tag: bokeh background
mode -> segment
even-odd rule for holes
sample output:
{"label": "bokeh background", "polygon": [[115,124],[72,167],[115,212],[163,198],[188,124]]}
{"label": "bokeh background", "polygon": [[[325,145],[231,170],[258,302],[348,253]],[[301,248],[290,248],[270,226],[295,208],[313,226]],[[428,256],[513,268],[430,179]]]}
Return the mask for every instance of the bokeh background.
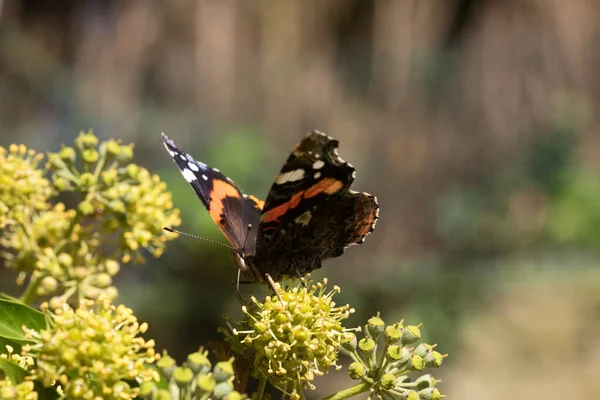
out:
{"label": "bokeh background", "polygon": [[[230,175],[245,191],[264,198],[275,174],[299,138],[312,128],[324,131],[341,141],[340,154],[358,169],[355,189],[376,194],[382,207],[377,228],[362,246],[354,246],[315,275],[343,287],[339,300],[357,309],[348,325],[358,325],[379,310],[386,321],[424,322],[425,339],[452,355],[434,376],[443,378],[442,392],[456,399],[591,399],[600,392],[600,142],[597,114],[600,103],[600,4],[595,0],[303,0],[143,0],[0,0],[0,146],[16,142],[41,150],[55,150],[89,127],[102,139],[113,137],[136,143],[136,161],[166,180],[183,215],[183,231],[224,241],[162,147],[159,133],[164,131],[194,156]],[[183,237],[171,243],[165,255],[144,265],[123,269],[118,282],[122,300],[151,325],[150,335],[180,360],[200,345],[220,338],[221,314],[239,312],[230,284],[236,275],[228,251],[218,245]],[[343,371],[320,379],[314,399],[350,385]],[[0,268],[3,287],[15,277]]]}

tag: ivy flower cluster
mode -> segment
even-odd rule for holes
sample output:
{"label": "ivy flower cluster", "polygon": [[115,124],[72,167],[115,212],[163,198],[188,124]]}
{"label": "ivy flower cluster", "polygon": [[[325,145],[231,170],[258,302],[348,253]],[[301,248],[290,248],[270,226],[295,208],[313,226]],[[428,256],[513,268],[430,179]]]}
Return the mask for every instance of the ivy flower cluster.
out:
{"label": "ivy flower cluster", "polygon": [[163,355],[156,365],[161,377],[161,386],[167,386],[160,390],[155,382],[147,382],[141,385],[140,397],[150,400],[169,400],[174,399],[197,400],[211,399],[244,400],[248,399],[246,395],[242,394],[235,390],[234,358],[216,363],[213,367],[208,357],[208,352],[200,348],[200,350],[189,355],[186,362],[183,366],[177,366],[175,360],[166,354]]}
{"label": "ivy flower cluster", "polygon": [[25,328],[27,338],[36,343],[22,346],[22,354],[37,360],[37,365],[31,372],[32,377],[40,381],[47,387],[58,385],[57,391],[69,398],[93,399],[98,398],[125,400],[135,398],[139,392],[139,387],[131,387],[128,382],[133,381],[141,383],[159,379],[151,365],[160,357],[155,353],[153,340],[144,340],[141,336],[147,329],[147,324],[138,322],[131,309],[121,305],[115,306],[105,297],[96,302],[89,300],[83,300],[75,310],[65,303],[59,310],[49,311],[47,305],[41,306],[50,317],[49,328],[38,331]]}
{"label": "ivy flower cluster", "polygon": [[404,325],[402,321],[386,326],[383,320],[378,316],[370,318],[364,329],[364,337],[358,341],[354,334],[348,333],[343,341],[339,351],[353,359],[348,370],[351,379],[363,381],[352,389],[357,393],[364,391],[370,391],[373,398],[388,398],[406,400],[438,400],[443,397],[435,386],[439,381],[428,374],[422,375],[416,379],[412,380],[407,375],[412,372],[420,372],[427,368],[436,368],[441,366],[443,359],[448,355],[443,355],[435,350],[436,346],[423,343],[413,347],[421,337],[420,326],[410,325]]}
{"label": "ivy flower cluster", "polygon": [[[163,253],[167,240],[177,236],[163,232],[162,226],[176,226],[180,224],[179,210],[175,209],[165,183],[145,169],[129,162],[133,155],[133,146],[110,140],[101,143],[91,131],[78,135],[73,147],[63,147],[58,153],[50,153],[45,168],[39,167],[43,156],[21,146],[11,145],[8,151],[0,147],[0,225],[5,227],[0,240],[7,266],[19,272],[17,281],[20,285],[30,279],[22,300],[29,304],[37,296],[54,296],[49,303],[51,307],[58,306],[67,299],[96,299],[101,295],[112,299],[118,295],[112,279],[119,271],[122,263],[143,261],[141,250],[145,249],[157,257]],[[62,203],[50,204],[52,197],[66,192],[74,192],[80,201],[75,208],[69,209]],[[51,180],[44,178],[49,172]]]}
{"label": "ivy flower cluster", "polygon": [[[0,370],[0,400],[10,400],[14,399],[19,400],[38,400],[38,394],[34,389],[34,381],[24,381],[16,384],[12,382],[8,376],[3,376]],[[13,346],[7,345],[5,347],[7,351],[6,353],[0,353],[0,359],[10,361],[14,363],[24,370],[30,370],[34,363],[33,359],[30,357],[26,357],[14,352]]]}
{"label": "ivy flower cluster", "polygon": [[23,145],[17,145],[13,144],[7,149],[0,147],[0,228],[4,227],[9,223],[14,224],[24,220],[29,216],[38,211],[42,211],[48,209],[48,199],[54,194],[54,190],[50,183],[44,176],[44,171],[38,168],[44,154],[39,154],[32,150],[28,149]]}
{"label": "ivy flower cluster", "polygon": [[268,380],[272,385],[285,391],[290,390],[294,398],[298,396],[306,385],[314,389],[312,382],[315,377],[327,373],[331,367],[340,368],[337,364],[338,347],[346,330],[341,324],[354,310],[347,305],[337,307],[332,297],[341,291],[338,286],[328,291],[325,278],[323,282],[309,283],[305,286],[291,284],[280,287],[280,297],[268,296],[262,303],[252,296],[250,304],[242,307],[244,319],[240,321],[228,320],[232,331],[222,330],[226,335],[226,339],[231,345],[232,351],[241,357],[252,361],[253,375],[262,380]]}

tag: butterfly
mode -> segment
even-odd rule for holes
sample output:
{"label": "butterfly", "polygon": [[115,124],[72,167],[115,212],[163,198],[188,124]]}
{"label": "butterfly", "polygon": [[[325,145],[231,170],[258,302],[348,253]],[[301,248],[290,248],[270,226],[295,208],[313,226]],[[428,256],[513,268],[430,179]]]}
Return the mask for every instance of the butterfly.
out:
{"label": "butterfly", "polygon": [[373,231],[378,217],[379,208],[376,197],[366,193],[349,190],[355,178],[355,167],[340,158],[337,151],[338,141],[318,131],[306,134],[292,152],[275,179],[265,201],[243,193],[233,181],[218,170],[196,160],[185,152],[163,133],[162,138],[165,147],[185,179],[191,186],[233,249],[234,259],[240,271],[252,282],[273,284],[286,277],[295,278],[301,277],[320,267],[323,260],[340,256],[348,246],[362,243],[367,235]]}

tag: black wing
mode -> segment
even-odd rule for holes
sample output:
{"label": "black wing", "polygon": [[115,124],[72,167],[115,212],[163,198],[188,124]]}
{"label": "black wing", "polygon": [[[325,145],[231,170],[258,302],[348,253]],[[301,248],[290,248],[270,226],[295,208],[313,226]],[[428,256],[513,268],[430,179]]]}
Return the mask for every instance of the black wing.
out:
{"label": "black wing", "polygon": [[306,135],[294,150],[277,176],[266,200],[260,219],[256,255],[252,263],[262,272],[270,274],[273,279],[277,280],[284,276],[294,277],[305,274],[321,266],[321,260],[340,256],[349,245],[362,243],[367,235],[373,231],[378,215],[378,205],[375,197],[366,193],[355,192],[349,189],[354,180],[355,172],[353,166],[340,158],[337,152],[338,141],[320,132],[315,131]]}

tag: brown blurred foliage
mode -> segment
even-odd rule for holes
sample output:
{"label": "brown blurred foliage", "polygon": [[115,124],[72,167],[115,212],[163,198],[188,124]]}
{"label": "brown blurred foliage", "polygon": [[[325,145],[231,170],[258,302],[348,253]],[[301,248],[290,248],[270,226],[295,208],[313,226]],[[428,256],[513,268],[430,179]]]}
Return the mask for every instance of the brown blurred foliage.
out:
{"label": "brown blurred foliage", "polygon": [[[600,104],[600,4],[595,0],[303,0],[169,0],[89,1],[0,0],[0,138],[4,145],[16,140],[41,149],[55,149],[79,130],[94,126],[100,134],[133,140],[147,163],[173,168],[159,146],[159,131],[199,144],[236,126],[258,127],[261,142],[278,150],[268,156],[281,161],[303,132],[317,128],[341,140],[341,155],[357,167],[356,189],[377,194],[381,207],[381,219],[374,234],[360,247],[351,249],[326,272],[351,286],[349,298],[370,311],[389,309],[392,318],[407,313],[452,337],[435,340],[467,340],[464,356],[457,347],[450,395],[460,393],[461,398],[486,398],[479,390],[466,391],[460,380],[473,375],[461,357],[494,359],[489,362],[477,361],[479,387],[494,391],[497,385],[509,387],[514,381],[497,379],[486,367],[497,362],[502,371],[510,370],[510,361],[477,347],[505,333],[496,330],[519,306],[510,301],[476,302],[505,284],[490,272],[524,253],[554,251],[557,234],[548,236],[554,201],[573,174],[556,185],[557,169],[577,167],[597,178],[600,156],[597,115]],[[547,300],[560,295],[561,318],[580,318],[575,312],[587,297],[578,291],[562,291],[557,283],[526,294],[527,316],[512,320],[541,352],[557,347],[541,338],[558,332],[551,322],[541,326],[539,337],[527,331],[532,318],[556,310]],[[467,194],[474,187],[478,194],[458,204],[465,213],[479,211],[473,199],[486,198],[471,233],[466,234],[461,224],[440,230],[440,211],[449,193]],[[469,326],[478,326],[475,340],[469,330],[462,337],[462,320],[488,314]],[[248,165],[267,182],[276,172],[262,165]],[[542,385],[558,370],[543,370],[530,385]],[[188,150],[202,160],[209,150],[197,146]],[[560,155],[534,163],[538,153]],[[563,352],[539,360],[565,360]],[[600,235],[588,234],[586,244],[596,243]],[[566,126],[572,136],[554,134]],[[509,390],[497,398],[513,398]],[[207,307],[186,312],[207,313]],[[174,336],[161,343],[176,344]],[[568,211],[583,210],[578,204]],[[509,281],[520,280],[516,272]]]}

